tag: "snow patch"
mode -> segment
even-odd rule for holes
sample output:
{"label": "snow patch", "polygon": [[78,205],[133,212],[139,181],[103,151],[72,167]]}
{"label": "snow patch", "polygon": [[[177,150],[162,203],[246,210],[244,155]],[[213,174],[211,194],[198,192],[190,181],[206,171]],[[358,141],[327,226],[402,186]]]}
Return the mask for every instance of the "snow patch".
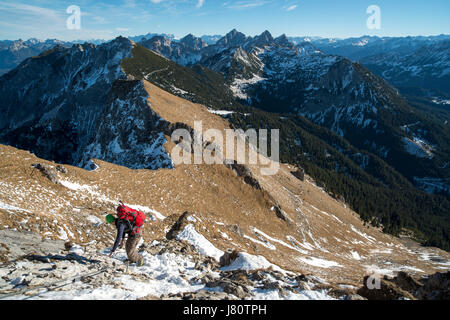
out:
{"label": "snow patch", "polygon": [[316,267],[325,268],[337,267],[341,267],[341,265],[336,262],[323,259],[314,257],[304,258],[302,257],[297,259],[305,263]]}
{"label": "snow patch", "polygon": [[251,270],[264,269],[271,267],[276,271],[285,272],[284,270],[273,264],[268,261],[265,257],[260,255],[256,256],[249,254],[245,252],[240,252],[237,258],[229,265],[222,268],[220,268],[224,271],[241,270],[247,270],[247,271]]}
{"label": "snow patch", "polygon": [[218,261],[220,261],[220,257],[223,256],[224,252],[218,249],[202,235],[198,233],[195,229],[193,224],[189,224],[184,228],[182,232],[179,233],[176,237],[177,240],[183,240],[193,245],[198,249],[201,254],[215,258]]}

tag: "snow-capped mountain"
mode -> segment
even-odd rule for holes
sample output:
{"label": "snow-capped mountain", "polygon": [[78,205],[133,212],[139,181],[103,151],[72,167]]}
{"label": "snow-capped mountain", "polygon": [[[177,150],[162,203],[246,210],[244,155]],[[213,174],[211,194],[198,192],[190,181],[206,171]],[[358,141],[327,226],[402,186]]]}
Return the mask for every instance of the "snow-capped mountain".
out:
{"label": "snow-capped mountain", "polygon": [[353,61],[360,61],[361,59],[383,53],[395,52],[399,54],[408,54],[426,45],[440,44],[439,43],[450,39],[450,35],[440,35],[438,36],[419,36],[397,37],[387,37],[365,36],[354,38],[341,39],[313,37],[291,37],[290,40],[297,43],[301,42],[307,39],[318,48],[326,53],[338,55],[346,57]]}
{"label": "snow-capped mountain", "polygon": [[161,36],[171,40],[175,40],[175,36],[171,34],[167,34],[163,33],[162,34],[158,33],[148,33],[144,35],[133,36],[135,37],[129,37],[130,40],[137,42],[150,39],[156,36]]}
{"label": "snow-capped mountain", "polygon": [[42,52],[46,50],[50,49],[58,45],[67,47],[72,45],[69,43],[54,39],[42,40],[31,38],[30,40],[24,41],[20,39],[16,41],[0,41],[0,75],[5,73],[16,66],[25,59],[34,56],[38,55]]}
{"label": "snow-capped mountain", "polygon": [[[151,49],[183,65],[191,65],[195,63],[222,74],[236,99],[246,104],[272,112],[285,112],[301,114],[317,124],[328,128],[350,141],[356,147],[378,155],[414,182],[417,177],[424,177],[425,172],[411,167],[407,169],[401,164],[405,161],[416,161],[419,154],[424,154],[422,168],[432,166],[436,178],[446,175],[440,168],[440,164],[448,161],[448,155],[442,156],[435,140],[431,137],[430,132],[433,125],[417,114],[390,83],[377,76],[359,63],[355,63],[344,57],[326,53],[316,47],[315,43],[326,40],[302,38],[296,46],[284,35],[274,39],[268,30],[258,36],[250,37],[234,29],[213,45],[203,46],[183,46],[163,38],[154,38]],[[379,50],[396,47],[402,52],[423,43],[433,41],[427,49],[420,49],[421,55],[411,54],[404,59],[399,53],[396,60],[386,57],[384,61],[390,61],[395,68],[384,73],[384,77],[398,73],[398,68],[419,72],[417,68],[402,66],[407,63],[422,64],[426,73],[436,77],[441,76],[446,84],[448,57],[445,49],[447,45],[439,38],[417,39],[411,42],[402,38],[392,40]],[[381,38],[369,38],[348,39],[357,48],[375,45]],[[418,122],[422,124],[409,131],[402,130],[403,126]],[[435,53],[425,58],[426,52],[433,47]],[[421,152],[413,152],[412,146],[418,148]],[[420,140],[424,143],[409,143]],[[440,153],[438,159],[433,156]],[[406,75],[403,81],[408,81]]]}
{"label": "snow-capped mountain", "polygon": [[[311,38],[307,40],[324,52],[345,57],[353,61],[359,61],[370,70],[405,92],[413,92],[417,95],[422,95],[421,91],[425,90],[425,96],[443,92],[446,96],[450,94],[448,75],[450,35],[440,35],[438,36],[390,37],[365,36],[357,38],[340,39],[324,38]],[[290,38],[293,42],[303,41],[306,37]]]}
{"label": "snow-capped mountain", "polygon": [[369,68],[369,69],[378,74],[397,87],[409,87],[422,88],[432,90],[440,90],[450,95],[450,39],[441,41],[437,43],[426,44],[416,49],[403,54],[396,51],[382,53],[362,58],[360,62]]}
{"label": "snow-capped mountain", "polygon": [[200,64],[225,75],[236,97],[245,100],[248,104],[272,111],[287,111],[301,113],[319,124],[326,126],[342,136],[348,136],[349,131],[371,128],[375,132],[381,135],[384,131],[377,115],[378,109],[382,109],[388,104],[394,105],[393,98],[401,99],[396,90],[371,74],[367,69],[342,57],[327,54],[319,50],[309,42],[303,42],[295,46],[284,35],[274,39],[267,30],[257,37],[247,37],[243,34],[233,30],[213,46],[209,46],[204,50]]}
{"label": "snow-capped mountain", "polygon": [[162,36],[155,36],[149,39],[145,39],[140,42],[146,48],[157,52],[182,65],[190,65],[195,63],[199,61],[201,57],[201,50],[209,45],[201,39],[190,34],[185,37],[177,41],[172,40],[169,38]]}
{"label": "snow-capped mountain", "polygon": [[213,45],[214,44],[224,36],[220,35],[202,35],[204,36],[199,37],[209,45]]}
{"label": "snow-capped mountain", "polygon": [[157,133],[147,135],[146,132],[154,132],[161,120],[147,108],[146,101],[147,96],[140,82],[119,81],[127,79],[127,75],[121,70],[121,61],[125,58],[130,57],[133,44],[129,39],[119,37],[114,41],[98,46],[92,44],[74,45],[70,48],[56,47],[35,58],[29,58],[12,71],[0,78],[0,91],[3,100],[0,109],[3,116],[0,120],[1,135],[0,142],[29,148],[42,157],[81,166],[86,165],[92,157],[135,168],[156,168],[173,166],[162,148],[165,139]]}

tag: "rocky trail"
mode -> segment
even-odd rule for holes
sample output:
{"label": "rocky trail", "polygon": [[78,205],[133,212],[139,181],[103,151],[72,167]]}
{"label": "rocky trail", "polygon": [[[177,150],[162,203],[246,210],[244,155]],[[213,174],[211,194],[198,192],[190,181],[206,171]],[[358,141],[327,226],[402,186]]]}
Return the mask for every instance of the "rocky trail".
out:
{"label": "rocky trail", "polygon": [[260,258],[249,255],[240,256],[236,252],[234,264],[228,255],[228,266],[222,266],[213,258],[200,254],[194,246],[176,239],[155,241],[147,245],[142,243],[138,249],[145,259],[145,264],[141,267],[127,263],[125,251],[121,248],[112,259],[108,258],[109,248],[97,250],[94,244],[84,247],[55,240],[43,241],[31,233],[19,233],[11,231],[2,231],[2,236],[9,237],[13,255],[21,255],[0,267],[0,299],[152,299],[209,299],[233,300],[240,299],[332,299],[324,288],[312,289],[322,283],[314,277],[295,274],[275,267],[261,268]]}

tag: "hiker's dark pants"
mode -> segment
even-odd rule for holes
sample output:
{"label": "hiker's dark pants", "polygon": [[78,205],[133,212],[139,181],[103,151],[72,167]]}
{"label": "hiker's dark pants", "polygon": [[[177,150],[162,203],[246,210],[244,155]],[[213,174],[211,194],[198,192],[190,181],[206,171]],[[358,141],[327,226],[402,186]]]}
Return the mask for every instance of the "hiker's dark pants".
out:
{"label": "hiker's dark pants", "polygon": [[137,246],[142,236],[140,234],[134,235],[129,234],[126,244],[126,248],[127,256],[130,262],[135,263],[142,259],[142,256],[139,255],[137,251]]}

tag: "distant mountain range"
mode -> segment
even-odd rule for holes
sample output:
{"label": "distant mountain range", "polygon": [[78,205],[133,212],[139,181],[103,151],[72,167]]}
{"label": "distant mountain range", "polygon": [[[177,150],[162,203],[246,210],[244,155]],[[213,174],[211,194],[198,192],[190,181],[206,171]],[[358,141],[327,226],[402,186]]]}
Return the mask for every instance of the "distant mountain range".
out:
{"label": "distant mountain range", "polygon": [[450,94],[450,35],[438,35],[440,36],[394,37],[375,37],[367,36],[356,38],[342,39],[318,39],[292,38],[293,43],[308,40],[317,48],[327,53],[346,57],[353,61],[359,61],[377,75],[381,76],[404,92],[413,92],[417,93],[424,89],[427,95],[444,95],[448,98]]}
{"label": "distant mountain range", "polygon": [[[448,135],[448,125],[439,120],[425,118],[413,109],[393,85],[408,88],[414,87],[450,93],[449,36],[392,38],[365,37],[340,40],[317,38],[288,38],[285,34],[275,38],[267,31],[257,36],[252,37],[233,30],[215,42],[211,40],[220,36],[198,38],[190,34],[177,41],[173,35],[148,34],[130,39],[184,67],[201,66],[222,75],[225,87],[222,91],[229,90],[228,99],[271,112],[299,114],[347,139],[356,147],[375,154],[389,163],[413,183],[423,186],[422,180],[443,179],[436,182],[432,188],[427,184],[426,190],[450,192],[447,180],[450,176],[446,165],[450,160],[449,145],[441,139]],[[27,41],[5,41],[1,43],[2,53],[10,53],[9,66],[28,55],[37,56],[40,52],[56,46],[61,48],[74,46],[77,51],[80,45],[56,40],[42,41],[31,39]],[[180,88],[189,95],[194,91]],[[352,62],[356,57],[365,63]],[[413,158],[415,165],[406,166]],[[376,73],[387,80],[377,77]]]}

